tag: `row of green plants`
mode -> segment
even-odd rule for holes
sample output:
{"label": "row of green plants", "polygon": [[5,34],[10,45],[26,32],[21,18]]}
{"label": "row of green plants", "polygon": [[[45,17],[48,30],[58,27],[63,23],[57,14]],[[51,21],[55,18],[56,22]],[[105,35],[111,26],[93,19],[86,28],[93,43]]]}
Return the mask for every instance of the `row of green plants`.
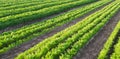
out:
{"label": "row of green plants", "polygon": [[[110,59],[119,59],[120,58],[120,52],[119,52],[120,51],[120,35],[119,35],[119,37],[118,37],[118,43],[114,46],[114,52],[112,54]],[[119,30],[120,31],[120,29]],[[120,24],[119,24],[120,25]],[[120,33],[119,34],[120,34]]]}
{"label": "row of green plants", "polygon": [[[55,2],[55,1],[65,1],[65,0],[30,0],[28,1],[28,0],[9,0],[9,1],[8,0],[0,0],[0,2],[1,4],[17,5],[17,4],[31,3],[31,2]],[[66,0],[67,2],[68,0]],[[70,1],[70,0],[69,0]]]}
{"label": "row of green plants", "polygon": [[[1,5],[2,4],[4,4],[9,3],[7,4],[12,3],[10,4],[14,3],[12,4],[16,3],[20,4],[18,3],[22,3],[27,2],[25,3],[30,2],[36,2],[41,1],[39,2],[44,1],[42,0],[28,0],[30,1],[26,0],[8,0],[10,1],[6,0],[0,0]],[[54,0],[50,0],[48,1],[52,1]],[[44,0],[45,1],[47,0]]]}
{"label": "row of green plants", "polygon": [[59,32],[51,37],[48,38],[39,43],[33,47],[22,53],[15,58],[18,59],[72,59],[73,56],[88,42],[102,27],[108,22],[111,17],[112,19],[113,14],[114,16],[116,12],[120,10],[119,7],[116,6],[120,6],[120,4],[118,4],[118,1],[116,1],[103,8],[102,10],[98,11],[95,13],[89,16],[82,21],[81,21],[74,25],[60,32]]}
{"label": "row of green plants", "polygon": [[48,16],[54,14],[59,13],[65,10],[69,10],[71,8],[82,5],[88,3],[95,1],[96,0],[80,0],[82,1],[77,1],[65,4],[55,6],[47,8],[42,9],[35,11],[28,12],[15,15],[11,15],[6,17],[0,18],[0,29],[6,28],[7,27],[12,26],[25,22],[32,20],[34,20]]}
{"label": "row of green plants", "polygon": [[[0,15],[1,18],[4,18],[5,16],[9,17],[9,16],[23,13],[36,11],[39,10],[46,8],[50,8],[49,7],[51,8],[52,6],[56,6],[69,3],[74,2],[72,1],[62,1],[60,2],[45,3],[43,4],[37,3],[35,3],[37,4],[32,6],[30,3],[30,6],[28,6],[24,7],[25,4],[19,6],[23,7],[25,8],[21,8],[17,7],[19,9],[15,9],[5,10],[1,10]],[[27,4],[26,3],[26,5],[27,5]],[[29,4],[28,3],[28,5],[29,5]],[[8,8],[9,8],[9,7],[8,6]]]}
{"label": "row of green plants", "polygon": [[[33,7],[33,6],[42,5],[44,4],[45,5],[45,4],[50,4],[51,3],[52,4],[52,3],[54,4],[56,2],[57,4],[58,2],[68,2],[68,1],[55,1],[55,2],[53,2],[51,1],[51,2],[32,2],[32,3],[17,4],[18,5],[6,6],[6,7],[0,7],[0,11],[1,11],[1,13],[3,13],[3,10],[5,12],[5,11],[7,12],[10,11],[11,12],[12,10],[21,9],[21,8],[27,8],[30,7],[30,6]],[[70,2],[70,1],[69,1]],[[72,2],[72,1],[71,2]],[[14,12],[14,11],[13,11]]]}
{"label": "row of green plants", "polygon": [[9,6],[18,5],[26,3],[31,3],[31,2],[35,3],[36,2],[41,2],[39,1],[26,1],[28,2],[23,1],[18,3],[18,1],[17,1],[13,3],[6,3],[5,1],[3,2],[0,1],[1,4],[0,7],[5,7]]}
{"label": "row of green plants", "polygon": [[[14,5],[9,5],[4,7],[0,7],[0,10],[7,10],[20,8],[32,6],[44,3],[42,2],[34,2],[32,3],[27,3]],[[46,3],[47,3],[47,2],[46,1]]]}
{"label": "row of green plants", "polygon": [[[33,2],[32,3],[40,2],[42,3],[55,2],[55,1],[50,0],[52,1],[43,1],[39,0],[29,1],[31,0],[27,1],[29,0],[26,1],[24,0],[20,2],[17,1],[19,0],[14,0],[14,3],[13,0],[12,1],[11,3],[10,0],[8,1],[9,0],[4,1],[6,0],[2,0],[3,2],[0,1],[0,7],[6,7],[11,6],[24,4]],[[55,0],[58,1],[60,0]]]}
{"label": "row of green plants", "polygon": [[47,33],[57,27],[67,23],[87,13],[99,7],[104,5],[109,2],[111,1],[109,0],[107,1],[101,1],[91,4],[87,5],[71,11],[65,13],[61,15],[55,17],[51,19],[45,20],[44,21],[33,24],[26,26],[23,27],[12,31],[2,33],[1,35],[0,33],[0,54],[4,53],[5,52],[6,52],[12,48],[13,48],[23,43],[23,42],[27,42],[27,41],[32,39],[36,37],[44,34]]}
{"label": "row of green plants", "polygon": [[[108,39],[106,43],[105,43],[103,48],[98,56],[98,59],[107,59],[108,57],[108,55],[107,57],[108,53],[110,50],[114,42],[114,40],[117,40],[116,37],[118,33],[120,30],[120,21],[119,21],[115,28]],[[120,54],[118,55],[116,54],[120,52],[116,49],[120,49],[118,46],[120,43],[119,43],[116,45],[114,51],[115,49],[115,54],[114,52],[111,58],[112,59],[120,59],[118,58]],[[120,41],[119,39],[118,43],[119,41]]]}

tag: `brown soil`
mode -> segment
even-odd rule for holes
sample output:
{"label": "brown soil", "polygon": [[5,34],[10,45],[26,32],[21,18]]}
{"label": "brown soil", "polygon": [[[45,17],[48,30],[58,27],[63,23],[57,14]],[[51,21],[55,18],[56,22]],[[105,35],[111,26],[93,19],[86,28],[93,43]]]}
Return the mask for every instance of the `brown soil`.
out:
{"label": "brown soil", "polygon": [[[105,5],[92,11],[79,18],[76,19],[68,23],[63,25],[64,26],[60,26],[51,31],[50,32],[43,35],[39,37],[29,41],[17,47],[12,49],[6,53],[5,53],[1,55],[0,56],[1,59],[14,59],[14,57],[15,57],[22,52],[23,52],[28,49],[32,47],[46,38],[47,38],[51,36],[64,29],[67,27],[71,26],[75,24],[83,19],[93,13],[99,10],[105,6]],[[22,24],[20,26],[12,28],[7,29],[10,30],[11,30],[22,26],[26,24]],[[47,17],[46,19],[51,18],[54,16],[50,16],[51,17]],[[26,23],[29,24],[34,23],[34,22],[30,22]],[[41,21],[42,20],[36,20],[35,22]],[[57,15],[53,15],[55,16]],[[106,3],[106,5],[107,5],[107,4]],[[61,12],[61,14],[62,14],[62,13]],[[59,15],[59,14],[58,13],[58,15]]]}
{"label": "brown soil", "polygon": [[111,18],[109,22],[96,34],[87,45],[78,52],[76,56],[75,55],[73,59],[97,59],[97,57],[100,51],[103,47],[104,44],[113,30],[115,26],[120,19],[120,15],[119,17],[120,14],[120,10],[113,18]]}

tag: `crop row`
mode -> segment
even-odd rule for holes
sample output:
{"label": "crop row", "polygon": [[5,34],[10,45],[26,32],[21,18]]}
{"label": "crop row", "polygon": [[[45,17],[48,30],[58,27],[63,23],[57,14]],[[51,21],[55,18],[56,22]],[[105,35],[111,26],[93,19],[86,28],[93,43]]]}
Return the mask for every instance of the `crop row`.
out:
{"label": "crop row", "polygon": [[80,0],[82,1],[77,1],[65,4],[55,6],[47,8],[42,9],[35,11],[28,12],[15,15],[11,15],[6,17],[0,18],[0,29],[7,28],[5,27],[16,25],[20,23],[25,22],[32,20],[33,20],[47,16],[57,13],[61,12],[65,10],[67,10],[74,7],[79,6],[84,4],[89,3],[95,0]]}
{"label": "crop row", "polygon": [[31,2],[35,3],[36,2],[41,2],[39,1],[31,1],[27,2],[29,1],[25,2],[23,1],[20,3],[15,2],[13,3],[6,3],[4,0],[4,3],[0,1],[1,4],[0,7],[5,7],[9,6],[18,5],[26,3],[31,3]]}
{"label": "crop row", "polygon": [[18,44],[22,44],[22,43],[32,39],[45,33],[47,33],[51,30],[55,28],[71,21],[89,12],[101,6],[102,6],[107,3],[111,1],[109,0],[107,1],[101,1],[91,4],[90,4],[86,6],[84,6],[75,10],[73,10],[58,16],[51,19],[50,19],[40,22],[26,26],[23,27],[16,30],[11,31],[2,33],[1,35],[0,33],[0,53],[3,53],[14,47],[20,45]]}
{"label": "crop row", "polygon": [[[114,49],[115,50],[115,53],[113,53],[112,57],[111,57],[111,59],[119,59],[118,57],[120,57],[119,55],[120,55],[119,51],[118,51],[118,48],[120,50],[120,48],[118,47],[118,45],[120,46],[119,44],[120,44],[119,42],[120,42],[120,40],[118,40],[119,38],[116,38],[116,37],[120,37],[120,36],[118,36],[120,30],[120,20],[111,34],[107,41],[104,45],[103,49],[101,50],[100,54],[98,55],[98,59],[107,59],[107,58],[110,58],[110,56],[108,56],[108,52],[110,52],[111,47],[114,46],[113,43],[116,43],[113,41],[118,40],[118,43],[115,45],[115,49]],[[119,55],[118,55],[119,54]]]}
{"label": "crop row", "polygon": [[[51,1],[51,2],[54,2],[54,1],[65,1],[65,0],[30,0],[28,1],[28,0],[10,0],[8,1],[8,0],[0,0],[0,2],[1,4],[22,4],[22,3],[24,4],[24,3],[31,3],[31,2],[50,2]],[[66,0],[67,2],[68,0]],[[69,0],[69,1],[71,1]]]}
{"label": "crop row", "polygon": [[119,5],[118,1],[116,1],[103,8],[102,10],[98,11],[95,13],[89,16],[82,21],[81,21],[74,25],[60,32],[59,32],[51,37],[48,38],[39,43],[30,49],[29,49],[23,53],[22,53],[15,59],[72,59],[72,58],[77,52],[78,51],[98,32],[109,20],[111,17],[112,19],[113,14],[114,16],[115,14],[118,10],[120,10],[118,6],[120,6],[120,3]]}
{"label": "crop row", "polygon": [[[69,3],[74,2],[72,1],[64,1],[60,2],[55,2],[42,4],[38,3],[32,6],[33,5],[26,7],[26,9],[24,6],[25,5],[20,5],[23,7],[24,7],[24,8],[21,8],[18,7],[18,9],[5,10],[1,10],[0,15],[1,19],[2,18],[6,16],[9,17],[9,16],[18,14],[22,13],[31,12],[43,9],[44,8],[49,8],[50,7],[51,9],[52,6],[56,6]],[[27,5],[27,4],[26,3],[26,5]],[[28,5],[29,5],[29,4],[28,3]]]}
{"label": "crop row", "polygon": [[[114,46],[114,52],[112,54],[110,59],[119,59],[120,58],[120,52],[119,51],[120,51],[120,29],[119,29],[119,33],[118,34],[119,34],[119,36],[118,37],[117,40],[118,40],[117,44]],[[119,22],[120,23],[120,22]],[[119,25],[120,25],[120,24]]]}
{"label": "crop row", "polygon": [[[5,7],[0,7],[0,10],[7,10],[13,9],[17,8],[15,9],[20,8],[31,6],[32,6],[44,3],[42,2],[32,2],[34,3],[29,3],[21,4],[13,5],[9,6],[9,5]],[[46,1],[46,3],[47,3],[47,2]]]}
{"label": "crop row", "polygon": [[[52,3],[54,4],[56,2],[57,4],[58,2],[61,3],[61,2],[70,2],[70,1],[55,1],[55,2],[50,1],[50,2],[33,2],[33,3],[18,4],[18,5],[6,6],[6,7],[0,7],[0,11],[3,13],[3,10],[4,12],[9,12],[10,11],[10,12],[15,12],[12,10],[21,9],[21,8],[28,8],[29,7],[37,6],[37,5],[45,5],[45,4],[50,4],[50,3],[52,4]],[[41,9],[39,8],[39,9]],[[72,1],[71,1],[72,2]]]}
{"label": "crop row", "polygon": [[[2,4],[4,4],[9,3],[7,4],[12,3],[10,4],[14,3],[12,4],[16,3],[20,4],[18,3],[23,3],[26,2],[24,3],[30,2],[28,3],[33,2],[44,1],[42,0],[28,0],[30,1],[24,0],[8,0],[10,1],[6,0],[0,0],[1,5]],[[53,0],[49,0],[51,1]],[[46,0],[46,1],[47,1],[48,0]]]}
{"label": "crop row", "polygon": [[[51,0],[52,1],[43,1],[41,2],[41,0],[31,1],[25,1],[23,0],[22,2],[18,2],[18,0],[13,1],[15,2],[11,1],[13,2],[7,2],[9,3],[5,2],[5,0],[2,2],[0,1],[1,4],[0,7],[6,7],[11,6],[24,4],[31,3],[31,2],[34,3],[39,2],[43,3],[54,2],[56,2]],[[8,0],[6,0],[6,1],[7,1]],[[57,0],[57,1],[58,1],[59,0]],[[3,2],[4,2],[4,3],[3,4]]]}

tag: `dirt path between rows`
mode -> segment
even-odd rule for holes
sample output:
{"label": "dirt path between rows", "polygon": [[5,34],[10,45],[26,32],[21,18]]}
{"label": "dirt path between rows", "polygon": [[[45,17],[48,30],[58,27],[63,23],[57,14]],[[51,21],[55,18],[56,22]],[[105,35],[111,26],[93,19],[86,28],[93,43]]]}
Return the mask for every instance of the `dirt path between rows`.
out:
{"label": "dirt path between rows", "polygon": [[104,44],[113,30],[115,27],[115,26],[120,19],[120,11],[112,18],[111,18],[109,22],[97,33],[85,47],[81,49],[73,59],[97,59],[97,57]]}
{"label": "dirt path between rows", "polygon": [[14,59],[14,57],[15,57],[22,52],[23,52],[28,49],[32,47],[46,38],[47,38],[55,34],[60,31],[65,29],[66,28],[75,24],[83,19],[93,13],[99,10],[108,4],[110,3],[107,3],[107,4],[92,11],[86,14],[81,17],[74,20],[68,23],[63,25],[64,26],[60,26],[51,31],[50,32],[43,35],[39,37],[29,41],[17,47],[12,49],[8,52],[1,55],[0,56],[1,59]]}

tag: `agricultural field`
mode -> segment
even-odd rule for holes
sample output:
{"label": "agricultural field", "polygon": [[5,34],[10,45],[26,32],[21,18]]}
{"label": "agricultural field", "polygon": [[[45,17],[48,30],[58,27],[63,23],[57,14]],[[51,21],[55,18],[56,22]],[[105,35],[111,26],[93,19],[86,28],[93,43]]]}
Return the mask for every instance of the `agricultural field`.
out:
{"label": "agricultural field", "polygon": [[120,59],[120,0],[0,0],[0,59]]}

